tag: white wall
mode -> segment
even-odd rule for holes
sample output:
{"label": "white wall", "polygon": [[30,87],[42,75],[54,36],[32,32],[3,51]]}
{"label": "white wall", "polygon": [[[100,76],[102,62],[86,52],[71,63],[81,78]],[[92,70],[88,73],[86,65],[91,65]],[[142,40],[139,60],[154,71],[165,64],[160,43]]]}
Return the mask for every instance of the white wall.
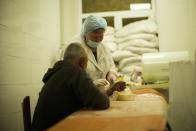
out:
{"label": "white wall", "polygon": [[169,122],[173,130],[174,131],[195,131],[196,129],[196,123],[195,125],[196,119],[196,80],[195,82],[196,76],[196,63],[192,62],[175,62],[170,64],[170,82],[169,95],[170,103],[168,116],[169,120]]}
{"label": "white wall", "polygon": [[61,39],[63,43],[64,44],[65,44],[69,41],[71,37],[80,33],[82,22],[82,5],[82,0],[60,0],[61,2],[61,37],[62,35]]}
{"label": "white wall", "polygon": [[191,59],[195,58],[194,57],[194,51],[196,48],[196,14],[195,16],[196,8],[196,0],[157,0],[157,12],[159,31],[160,47],[160,51],[181,51],[186,50],[190,52]]}
{"label": "white wall", "polygon": [[56,56],[57,51],[61,43],[60,38],[60,7],[59,0],[0,0],[0,131],[23,131],[23,123],[22,119],[21,106],[22,100],[26,95],[30,95],[31,99],[31,107],[33,112],[37,99],[38,93],[43,85],[41,80],[48,67],[52,65]]}
{"label": "white wall", "polygon": [[[159,30],[160,50],[161,52],[170,51],[185,51],[183,50],[189,51],[191,59],[194,59],[194,53],[196,49],[196,14],[195,16],[196,8],[196,0],[157,0],[157,17]],[[196,129],[195,123],[196,117],[195,103],[194,96],[196,92],[195,88],[196,86],[195,80],[196,72],[196,68],[194,63],[189,63],[177,62],[170,65],[170,86],[169,97],[170,101],[169,116],[169,121],[174,131],[192,131]]]}

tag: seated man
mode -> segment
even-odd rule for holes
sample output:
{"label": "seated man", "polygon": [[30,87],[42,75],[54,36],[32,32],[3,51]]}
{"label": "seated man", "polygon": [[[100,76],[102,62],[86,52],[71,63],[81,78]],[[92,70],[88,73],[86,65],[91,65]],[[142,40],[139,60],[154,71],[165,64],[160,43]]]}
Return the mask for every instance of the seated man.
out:
{"label": "seated man", "polygon": [[85,107],[95,109],[104,109],[108,108],[110,103],[107,95],[103,93],[97,88],[95,86],[92,81],[86,73],[85,70],[87,66],[88,57],[84,49],[80,45],[76,43],[71,43],[68,47],[64,55],[64,61],[59,61],[55,64],[53,68],[49,69],[43,78],[44,85],[39,95],[39,98],[36,106],[32,123],[32,131],[39,131],[44,130],[48,128],[62,119],[66,117],[72,113],[80,109]]}

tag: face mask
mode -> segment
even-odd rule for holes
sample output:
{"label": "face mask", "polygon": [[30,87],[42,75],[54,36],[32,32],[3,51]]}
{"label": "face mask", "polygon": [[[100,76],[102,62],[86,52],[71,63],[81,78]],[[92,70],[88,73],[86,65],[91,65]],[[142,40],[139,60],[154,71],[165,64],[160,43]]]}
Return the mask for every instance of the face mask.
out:
{"label": "face mask", "polygon": [[88,39],[87,45],[92,48],[96,48],[101,42],[96,42],[89,40]]}

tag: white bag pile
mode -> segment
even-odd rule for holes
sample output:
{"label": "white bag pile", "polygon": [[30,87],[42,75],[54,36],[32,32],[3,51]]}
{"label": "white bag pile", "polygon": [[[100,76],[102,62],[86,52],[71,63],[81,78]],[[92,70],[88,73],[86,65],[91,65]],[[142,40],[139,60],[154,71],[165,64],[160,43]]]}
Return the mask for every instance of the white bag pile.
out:
{"label": "white bag pile", "polygon": [[106,30],[104,34],[103,43],[107,48],[108,46],[108,48],[110,51],[112,53],[117,50],[117,45],[115,41],[114,32],[115,34],[114,28],[110,26],[107,26]]}
{"label": "white bag pile", "polygon": [[157,25],[153,19],[146,19],[148,20],[143,20],[131,23],[125,26],[121,29],[115,32],[115,41],[117,44],[118,51],[117,49],[113,54],[113,58],[116,64],[117,63],[118,63],[117,67],[119,72],[122,74],[127,75],[131,74],[134,71],[142,72],[141,62],[142,54],[147,53],[151,53],[158,52],[158,39],[156,35],[158,31],[157,26]]}

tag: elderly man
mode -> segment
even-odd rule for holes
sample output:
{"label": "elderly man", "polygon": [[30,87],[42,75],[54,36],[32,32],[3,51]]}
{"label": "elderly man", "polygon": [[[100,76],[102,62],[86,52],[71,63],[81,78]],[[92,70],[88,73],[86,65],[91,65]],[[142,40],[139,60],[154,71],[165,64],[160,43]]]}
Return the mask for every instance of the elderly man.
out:
{"label": "elderly man", "polygon": [[[95,86],[92,81],[86,73],[85,70],[87,66],[88,57],[85,51],[81,46],[81,44],[73,43],[68,46],[66,51],[64,55],[64,60],[57,62],[51,70],[50,68],[43,78],[44,85],[39,95],[39,98],[35,110],[32,125],[32,131],[39,131],[44,130],[48,128],[57,122],[74,112],[84,107],[89,107],[93,109],[105,109],[109,107],[109,101],[108,96],[104,94],[97,88]],[[110,95],[112,87],[107,93]]]}
{"label": "elderly man", "polygon": [[108,49],[101,43],[103,39],[104,35],[104,32],[107,26],[106,20],[104,18],[97,16],[89,15],[85,20],[82,26],[81,35],[80,35],[73,37],[70,43],[75,42],[80,43],[82,46],[86,51],[89,59],[88,60],[88,65],[86,70],[89,75],[93,80],[93,83],[98,87],[102,87],[108,84],[109,81],[111,85],[117,78],[116,72],[115,70],[115,66],[112,58]]}

